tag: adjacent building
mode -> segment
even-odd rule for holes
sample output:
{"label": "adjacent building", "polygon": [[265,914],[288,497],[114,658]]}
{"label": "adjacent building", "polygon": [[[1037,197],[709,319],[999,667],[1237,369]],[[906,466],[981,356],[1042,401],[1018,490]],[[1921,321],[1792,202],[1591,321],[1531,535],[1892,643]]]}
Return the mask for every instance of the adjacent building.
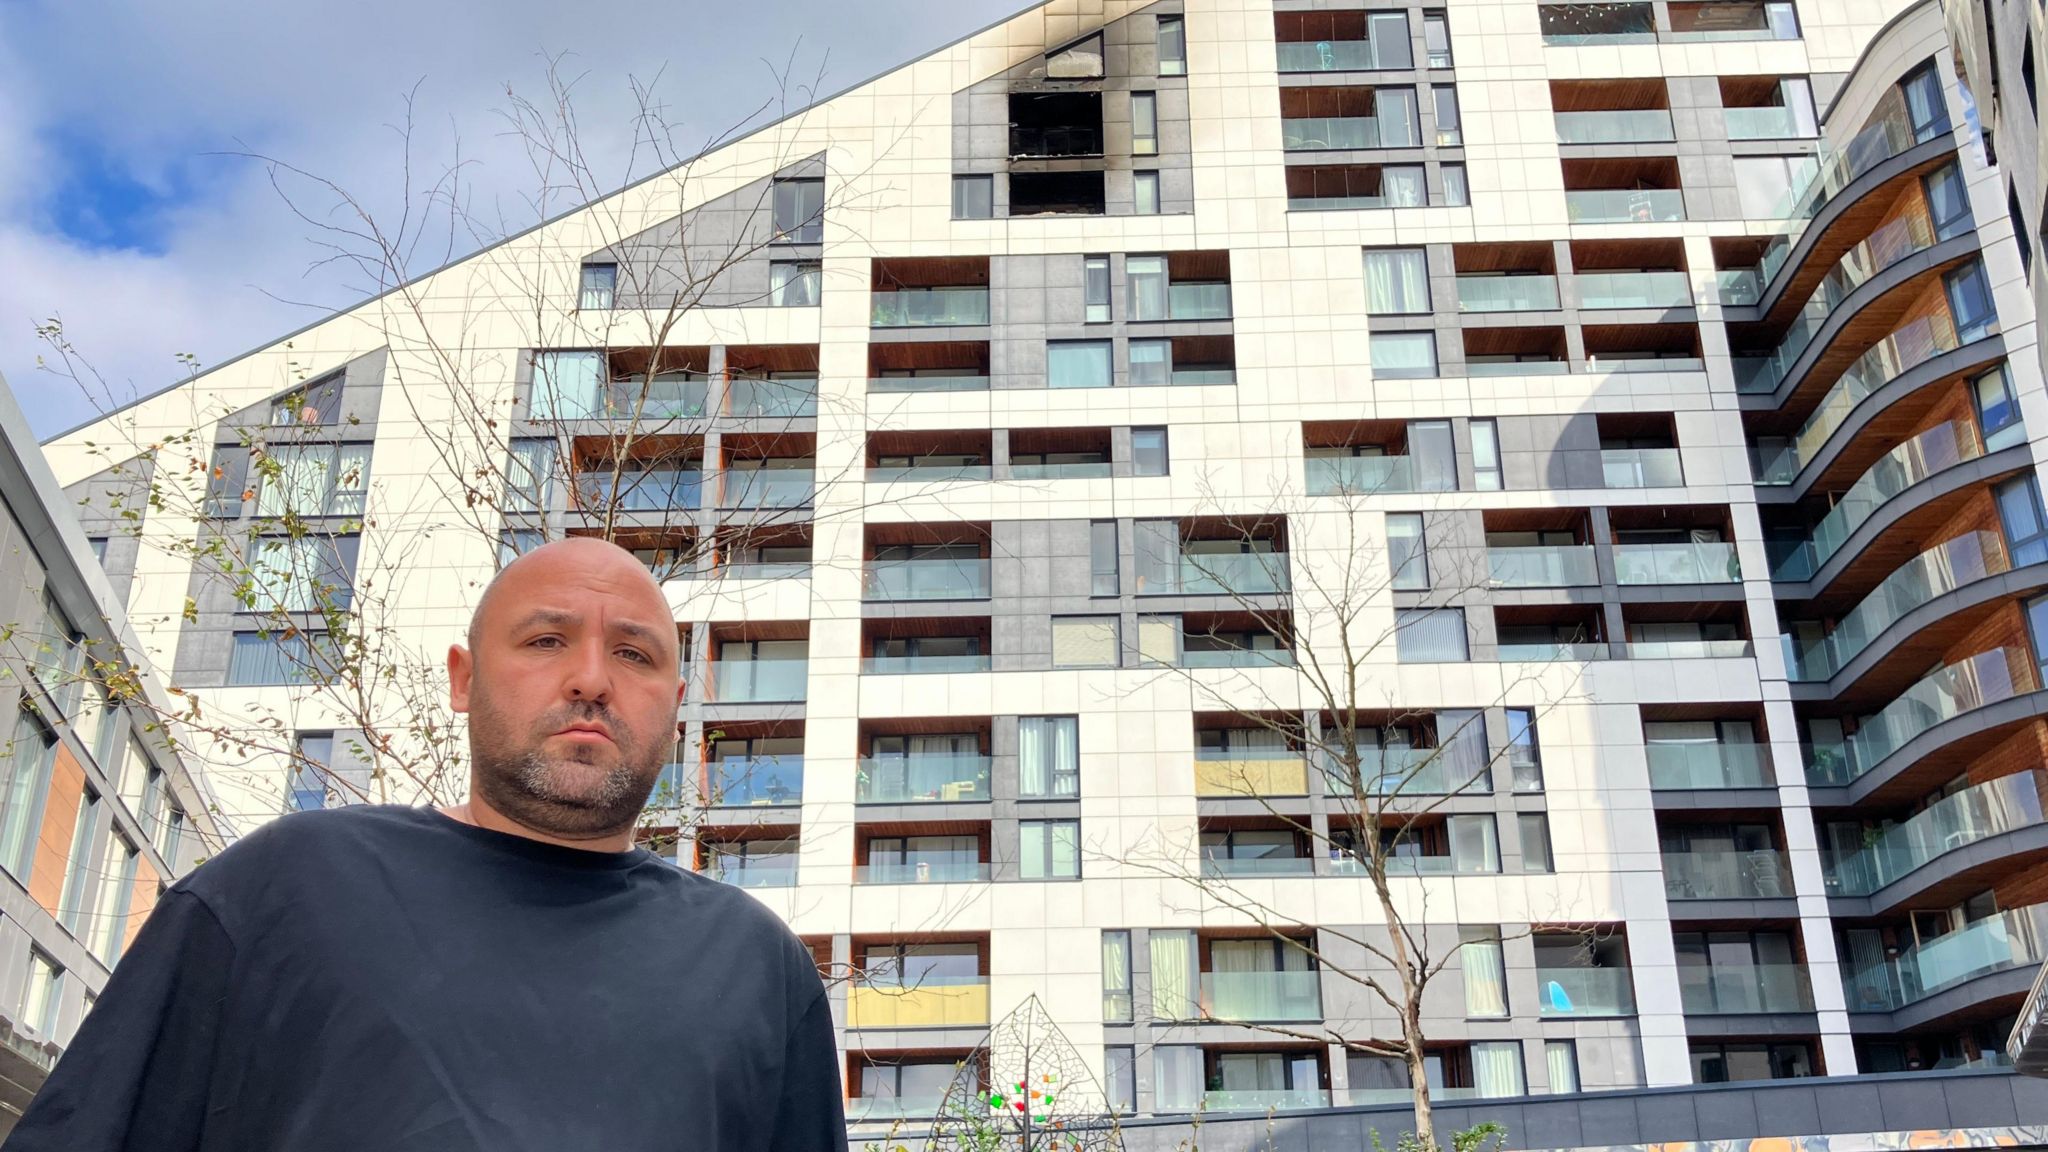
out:
{"label": "adjacent building", "polygon": [[[746,887],[787,919],[833,975],[850,1113],[866,1123],[929,1113],[994,1021],[1035,995],[1088,1064],[1098,1096],[1143,1119],[1359,1106],[1405,1099],[1406,1068],[1343,1043],[1399,1035],[1393,1012],[1353,978],[1391,936],[1358,858],[1386,845],[1401,914],[1446,966],[1424,999],[1429,1079],[1452,1102],[1884,1073],[1912,1074],[1996,1064],[2044,945],[2048,526],[2037,472],[2048,408],[2009,131],[1975,148],[1942,9],[1833,0],[1052,0],[697,159],[214,369],[45,446],[70,492],[101,506],[149,476],[168,493],[142,516],[91,520],[150,660],[219,715],[273,724],[267,751],[214,734],[207,782],[238,827],[302,806],[440,795],[462,779],[434,703],[437,664],[500,558],[562,533],[605,533],[639,552],[668,589],[691,683],[656,823],[679,864]],[[1330,732],[1350,733],[1368,776],[1331,787]]]}

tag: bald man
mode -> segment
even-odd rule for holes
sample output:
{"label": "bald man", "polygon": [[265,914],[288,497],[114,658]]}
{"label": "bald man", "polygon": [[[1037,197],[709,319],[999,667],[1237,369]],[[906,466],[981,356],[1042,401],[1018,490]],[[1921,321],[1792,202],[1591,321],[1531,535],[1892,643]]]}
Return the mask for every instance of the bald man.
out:
{"label": "bald man", "polygon": [[482,596],[464,644],[448,651],[451,705],[470,716],[470,800],[446,809],[362,806],[288,815],[235,844],[169,889],[4,1149],[8,1152],[641,1152],[843,1152],[840,1078],[827,1000],[807,948],[749,895],[672,866],[633,845],[634,826],[671,748],[681,687],[677,631],[658,585],[630,554],[608,543],[574,538],[541,547],[503,569]]}

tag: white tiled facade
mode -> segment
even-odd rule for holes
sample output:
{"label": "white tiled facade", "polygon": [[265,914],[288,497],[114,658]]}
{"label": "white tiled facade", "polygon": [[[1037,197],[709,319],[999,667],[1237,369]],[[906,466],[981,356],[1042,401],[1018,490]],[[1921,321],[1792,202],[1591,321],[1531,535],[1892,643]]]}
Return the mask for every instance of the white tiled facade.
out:
{"label": "white tiled facade", "polygon": [[[686,177],[639,184],[179,385],[46,446],[64,484],[99,484],[122,449],[176,441],[174,469],[200,507],[205,446],[235,442],[220,422],[345,370],[342,439],[374,444],[357,570],[381,586],[374,618],[430,669],[460,633],[511,523],[476,523],[449,452],[498,461],[529,422],[536,350],[644,349],[659,329],[645,310],[579,308],[579,270],[667,223],[756,204],[771,177],[824,176],[821,302],[777,308],[760,292],[682,314],[664,343],[730,362],[764,347],[816,349],[811,555],[804,576],[666,583],[700,680],[715,644],[803,638],[807,661],[802,702],[723,706],[693,687],[684,745],[739,723],[798,725],[803,759],[795,884],[753,890],[835,964],[892,941],[972,944],[989,1006],[843,1032],[854,1104],[872,1103],[861,1065],[899,1052],[964,1053],[985,1025],[1035,994],[1098,1072],[1109,1049],[1136,1054],[1127,1103],[1144,1112],[1181,1105],[1158,1050],[1201,1047],[1208,1091],[1239,1089],[1217,1054],[1258,1048],[1307,1062],[1256,1099],[1285,1106],[1372,1098],[1338,1043],[1306,1044],[1247,1024],[1153,1022],[1144,1008],[1155,935],[1196,929],[1204,952],[1249,921],[1198,888],[1197,835],[1259,822],[1244,801],[1196,797],[1197,729],[1237,705],[1316,711],[1319,698],[1284,668],[1165,671],[1137,664],[1136,617],[1163,610],[1130,587],[1140,524],[1281,517],[1297,591],[1374,556],[1354,637],[1390,634],[1398,608],[1461,606],[1470,658],[1402,661],[1389,641],[1366,657],[1362,708],[1477,714],[1497,756],[1512,707],[1536,712],[1541,791],[1497,787],[1452,809],[1496,828],[1494,867],[1394,881],[1406,915],[1455,949],[1460,927],[1502,929],[1510,1016],[1480,1019],[1459,962],[1432,992],[1426,1022],[1452,1088],[1499,1089],[1499,1068],[1465,1046],[1516,1044],[1528,1092],[1690,1083],[1703,1069],[1839,1075],[1976,1058],[2017,1002],[2002,980],[2038,951],[1942,987],[1964,1002],[1922,1019],[1931,990],[1885,1013],[1855,1011],[1846,935],[1921,957],[1938,918],[1983,937],[1986,910],[2018,923],[2033,901],[2039,795],[1983,829],[1937,846],[2013,855],[1929,884],[1841,896],[1829,824],[1904,820],[1949,781],[2041,769],[2036,658],[2023,607],[2041,587],[1991,493],[2032,474],[2048,424],[2034,317],[1997,174],[1938,126],[1876,158],[1845,144],[1902,106],[1897,85],[1932,59],[1947,120],[1963,122],[1940,12],[1934,5],[1797,0],[1795,32],[1772,33],[1764,7],[1641,3],[1641,30],[1548,35],[1536,0],[1376,6],[1360,0],[1054,0],[700,158]],[[151,658],[217,714],[275,715],[298,732],[346,730],[357,722],[316,688],[223,686],[224,624],[188,610],[196,518],[158,511],[108,561]],[[984,526],[994,593],[929,613],[979,621],[989,670],[916,675],[861,671],[879,633],[917,608],[864,601],[863,568],[891,532],[916,523]],[[1997,647],[2022,653],[2012,685],[1982,733],[1808,789],[1817,718],[1871,716],[1933,671]],[[881,344],[918,344],[920,334],[872,324],[877,262],[943,257],[982,268],[994,316],[944,338],[976,347],[992,386],[960,391],[871,391]],[[1793,682],[1779,637],[1793,621],[1837,620],[1916,554],[1977,530],[2000,535],[2012,576],[1931,605],[1832,680]],[[1282,36],[1297,61],[1369,11],[1406,13],[1423,146],[1309,155],[1284,147],[1297,108],[1353,120],[1373,73],[1279,70]],[[1852,420],[1801,454],[1788,501],[1760,472],[1861,352],[1933,309],[1949,315],[1976,260],[1996,315],[1933,378],[1873,389]],[[1129,389],[1130,256],[1220,254],[1229,315],[1148,330],[1230,350],[1230,380]],[[1801,294],[1881,217],[1952,161],[1973,220],[1853,281],[1777,390],[1748,384]],[[1600,575],[1576,588],[1392,590],[1384,578],[1387,514],[1423,513],[1432,563],[1563,531]],[[879,734],[944,731],[949,717],[984,740],[995,801],[932,815],[855,803],[859,762]],[[1815,580],[1775,580],[1787,525],[1821,514],[1955,403],[1979,451],[1960,463],[1910,454],[1925,483],[1895,493]],[[1019,879],[1018,719],[1077,717],[1079,797],[1038,814],[1079,820],[1080,879]],[[1819,153],[1848,178],[1811,225],[1831,257],[1794,257],[1729,297],[1786,221],[1745,212],[1746,158]],[[957,120],[1015,92],[1103,92],[1100,160],[1016,161]],[[1452,490],[1322,494],[1305,436],[1421,450],[1419,421],[1450,421]],[[1653,788],[1645,725],[1746,722],[1777,771],[1757,788]],[[1529,928],[1568,923],[1625,938],[1627,1006],[1602,1014],[1554,1000]],[[1344,930],[1380,921],[1369,885],[1314,859],[1296,875],[1232,881],[1282,921]],[[996,477],[937,484],[869,480],[870,437],[982,432]],[[972,835],[994,878],[956,883],[855,883],[879,836]],[[1807,78],[1826,136],[1729,143],[1720,103],[1786,78]],[[244,830],[288,806],[284,759],[219,751],[210,778],[226,823]],[[1566,308],[1460,313],[1456,272],[1545,260]],[[1650,585],[1617,574],[1616,547],[1656,547],[1658,531],[1732,549],[1741,572]],[[1411,162],[1422,167],[1426,206],[1290,205],[1290,167],[1366,186]],[[1006,479],[1034,429],[1099,430],[1107,476]],[[1560,145],[1557,99],[1668,116],[1672,137]],[[1365,253],[1424,249],[1430,314],[1375,315]],[[1803,988],[1743,1013],[1740,995],[1773,996],[1763,974],[1719,1000],[1697,962],[1734,951],[1804,966]],[[1118,616],[1123,668],[1053,669],[1052,617]],[[1020,215],[1023,173],[1103,172],[1105,213]],[[1113,338],[1117,387],[1046,388],[1043,342]],[[1681,269],[1683,301],[1598,304],[1564,261],[1604,271]],[[1388,1013],[1328,973],[1311,1030],[1388,1037]],[[1743,846],[1732,890],[1681,892],[1666,862],[1697,843]],[[1137,1021],[1104,1021],[1104,932],[1132,931]],[[1374,371],[1373,334],[1433,331],[1441,376]],[[1117,522],[1122,588],[1089,608],[1089,522]],[[1043,79],[1045,57],[1100,28],[1110,49],[1102,79]],[[1970,389],[2000,362],[2027,430],[1996,439]],[[1111,256],[1113,319],[1091,331],[1082,314],[1083,259]],[[953,177],[984,173],[1012,215],[955,220]],[[1132,153],[1129,93],[1152,90],[1160,107],[1158,168]],[[1574,222],[1566,185],[1613,189],[1633,220]],[[1476,480],[1472,420],[1495,420],[1505,484],[1489,491]],[[1564,661],[1525,659],[1537,623],[1591,624]],[[1133,475],[1130,429],[1168,429],[1168,474]],[[1332,650],[1344,630],[1297,593],[1298,644]],[[1186,74],[1160,75],[1160,17],[1184,23]],[[1432,88],[1455,84],[1463,141],[1439,139]],[[1424,22],[1447,15],[1451,66],[1426,69]],[[1161,214],[1133,214],[1134,172],[1161,172]],[[1280,805],[1326,835],[1335,806],[1290,797]],[[1549,346],[1550,369],[1467,359]],[[1561,1083],[1545,1041],[1574,1042],[1577,1085]],[[1541,870],[1523,816],[1546,820],[1555,868]],[[791,427],[714,422],[693,433],[737,438]],[[1444,165],[1462,163],[1471,204],[1448,203]],[[1630,191],[1683,186],[1677,217]],[[1230,612],[1237,604],[1177,597],[1171,612]],[[1681,627],[1732,623],[1746,647]],[[1616,463],[1642,459],[1650,478],[1614,480]],[[476,397],[496,418],[480,425],[457,396]],[[1778,852],[1790,879],[1756,879]],[[383,777],[373,796],[417,797]]]}

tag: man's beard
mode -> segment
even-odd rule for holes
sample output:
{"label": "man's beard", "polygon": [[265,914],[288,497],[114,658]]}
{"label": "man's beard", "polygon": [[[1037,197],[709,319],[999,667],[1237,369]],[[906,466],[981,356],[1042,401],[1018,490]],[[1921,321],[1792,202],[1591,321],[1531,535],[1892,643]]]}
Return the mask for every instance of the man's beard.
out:
{"label": "man's beard", "polygon": [[[540,735],[524,748],[509,747],[513,725],[490,704],[487,694],[472,692],[470,726],[475,788],[492,808],[526,828],[567,839],[595,839],[633,827],[664,767],[667,749],[658,743],[644,749],[605,707],[596,704],[562,709],[543,718],[530,729]],[[564,778],[584,774],[601,760],[602,749],[579,743],[560,755],[551,755],[541,747],[547,736],[577,722],[605,723],[616,749],[616,760],[596,782],[575,789]]]}

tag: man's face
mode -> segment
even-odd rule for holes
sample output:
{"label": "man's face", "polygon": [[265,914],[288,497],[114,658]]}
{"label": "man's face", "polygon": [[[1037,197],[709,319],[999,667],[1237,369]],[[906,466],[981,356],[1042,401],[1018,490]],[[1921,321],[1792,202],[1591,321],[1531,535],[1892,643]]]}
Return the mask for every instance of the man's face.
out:
{"label": "man's face", "polygon": [[533,830],[564,838],[596,838],[631,827],[674,747],[680,684],[677,634],[667,606],[648,573],[626,552],[606,544],[566,540],[529,554],[504,571],[479,608],[466,649],[458,645],[450,651],[451,698],[456,711],[469,713],[474,789],[494,810]]}

